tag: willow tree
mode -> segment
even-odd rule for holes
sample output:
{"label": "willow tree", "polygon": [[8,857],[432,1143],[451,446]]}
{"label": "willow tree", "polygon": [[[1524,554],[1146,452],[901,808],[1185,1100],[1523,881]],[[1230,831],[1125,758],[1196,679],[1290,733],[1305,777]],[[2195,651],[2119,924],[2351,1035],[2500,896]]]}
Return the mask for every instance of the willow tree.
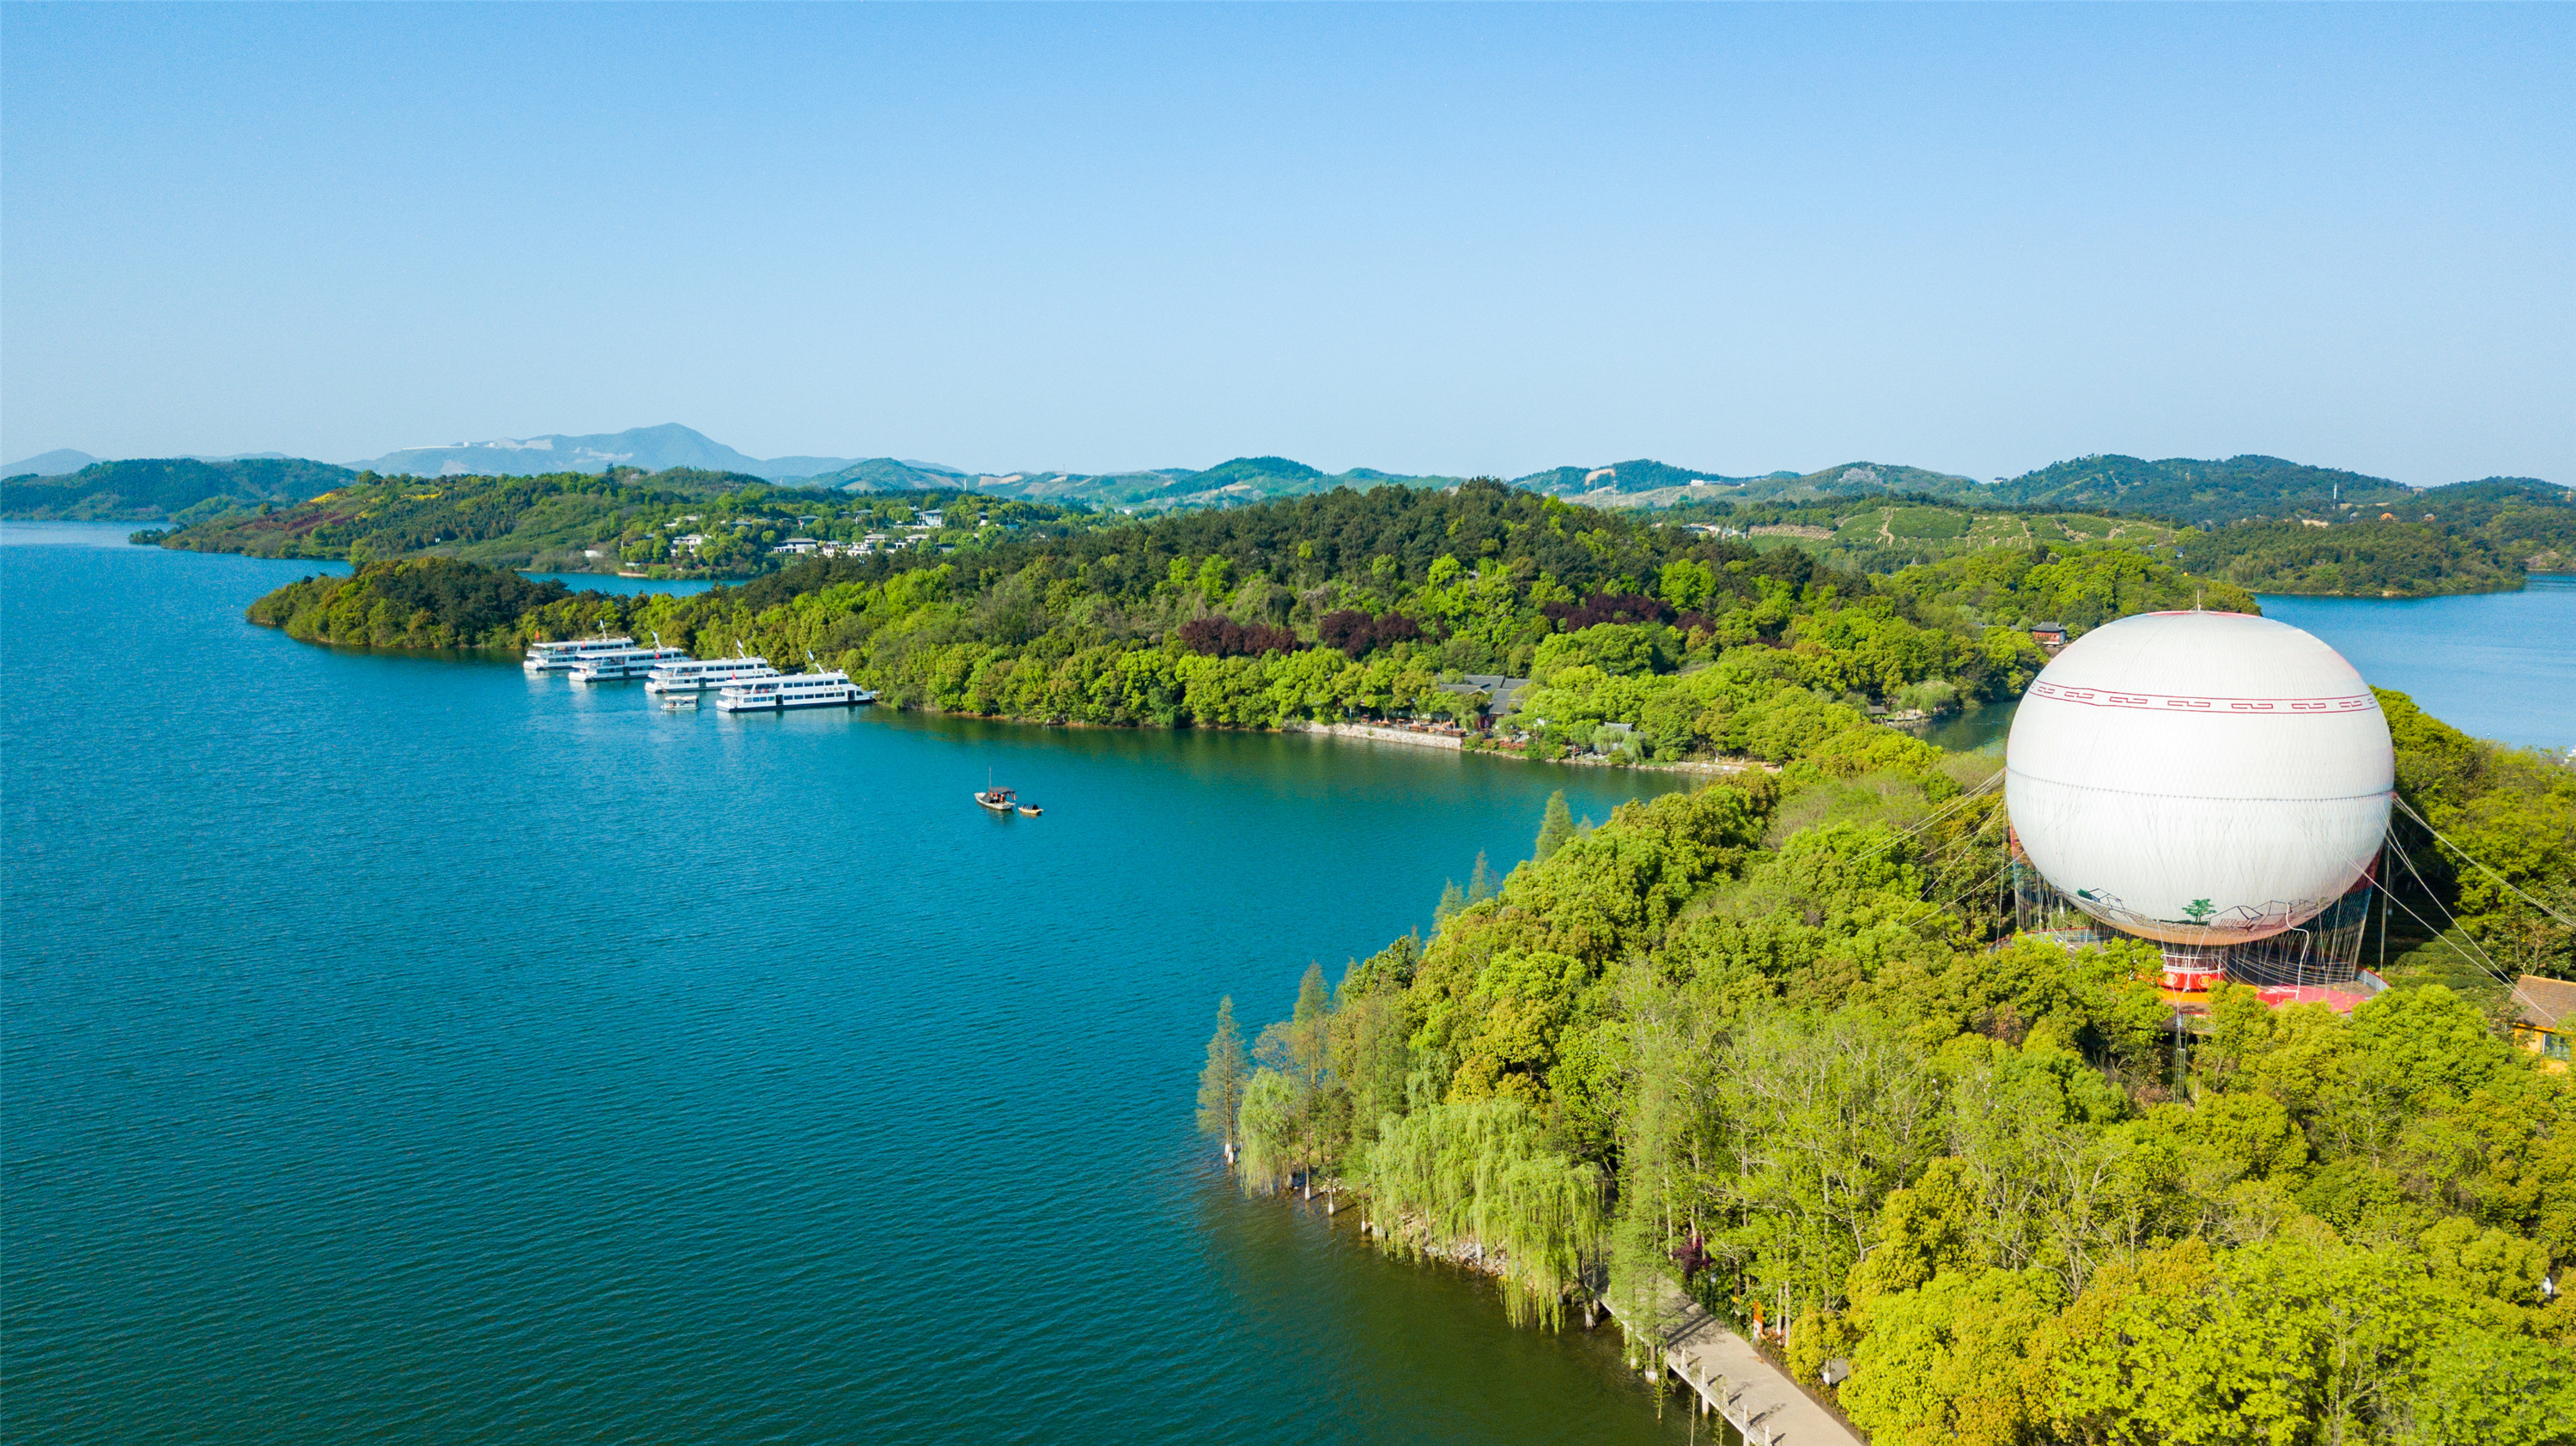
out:
{"label": "willow tree", "polygon": [[1304,1092],[1293,1078],[1267,1067],[1254,1070],[1244,1087],[1237,1123],[1239,1150],[1235,1167],[1247,1193],[1274,1192],[1289,1183],[1305,1162],[1307,1137]]}
{"label": "willow tree", "polygon": [[1719,1126],[1713,1117],[1714,1063],[1730,1045],[1721,1015],[1695,1007],[1685,993],[1641,978],[1629,990],[1631,1078],[1619,1124],[1620,1208],[1611,1230],[1606,1288],[1633,1348],[1647,1361],[1661,1357],[1669,1315],[1682,1298],[1672,1288],[1676,1265],[1686,1288],[1709,1263],[1705,1213],[1714,1177],[1728,1162],[1710,1146]]}
{"label": "willow tree", "polygon": [[1602,1176],[1595,1166],[1543,1147],[1543,1124],[1534,1109],[1518,1099],[1498,1097],[1425,1106],[1407,1117],[1386,1116],[1360,1175],[1383,1241],[1399,1255],[1472,1247],[1500,1278],[1508,1317],[1515,1325],[1536,1320],[1553,1329],[1561,1324],[1565,1298],[1583,1286],[1585,1269],[1600,1256],[1607,1227]]}

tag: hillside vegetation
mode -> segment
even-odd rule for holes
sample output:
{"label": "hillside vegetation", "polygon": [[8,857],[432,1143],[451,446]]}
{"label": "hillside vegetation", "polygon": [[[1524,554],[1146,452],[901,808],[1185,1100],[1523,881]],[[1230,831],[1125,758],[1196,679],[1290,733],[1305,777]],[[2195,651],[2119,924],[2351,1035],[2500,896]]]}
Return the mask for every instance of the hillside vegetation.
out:
{"label": "hillside vegetation", "polygon": [[293,506],[226,513],[157,540],[165,547],[266,556],[363,560],[427,554],[537,570],[610,572],[629,569],[670,577],[748,577],[775,570],[793,559],[773,550],[791,538],[856,545],[874,536],[877,547],[972,548],[1024,532],[1040,536],[1100,525],[1107,519],[1078,510],[951,491],[851,496],[778,488],[739,475],[676,470],[646,474],[615,468],[604,474],[359,480]]}
{"label": "hillside vegetation", "polygon": [[2410,522],[2363,520],[2340,526],[2320,527],[2298,522],[2245,524],[2188,536],[2174,554],[2188,568],[2231,581],[2251,591],[2333,596],[2398,597],[2512,589],[2523,585],[2522,563],[2502,557],[2481,538],[2449,534],[2433,526]]}
{"label": "hillside vegetation", "polygon": [[2343,503],[2293,514],[2293,521],[2240,523],[2203,531],[2151,516],[1951,505],[1924,494],[1757,502],[1696,498],[1657,512],[1665,520],[1747,536],[1757,546],[1799,546],[1832,565],[1874,573],[1999,548],[2106,545],[2131,548],[2259,592],[2401,597],[2520,588],[2525,571],[2564,567],[2576,553],[2576,492],[2528,479],[2494,479],[2413,493],[2405,502]]}
{"label": "hillside vegetation", "polygon": [[[2576,567],[2576,492],[2535,479],[2495,478],[2417,492],[2387,480],[2256,456],[2215,460],[2081,458],[1996,484],[1894,464],[1856,463],[1802,475],[1727,478],[1644,459],[1595,468],[1560,467],[1516,480],[1511,487],[1742,536],[1755,548],[1799,547],[1833,567],[1876,574],[1995,548],[2124,546],[2257,591],[2399,597],[2518,588],[2524,571]],[[612,468],[603,474],[389,478],[294,461],[101,463],[67,479],[11,479],[1,501],[12,516],[165,519],[181,534],[172,545],[273,555],[345,556],[352,546],[376,556],[426,552],[555,570],[675,569],[676,575],[743,577],[771,569],[764,548],[855,517],[877,528],[893,515],[881,502],[970,497],[1003,527],[1098,513],[1090,525],[1350,490],[1453,490],[1459,479],[1354,469],[1332,474],[1288,458],[1258,455],[1212,466],[1102,475],[1037,472],[974,477],[934,464],[870,458],[783,488],[742,473]],[[711,502],[730,521],[748,519],[740,550],[719,542],[714,556],[674,551],[676,510],[653,502]]]}
{"label": "hillside vegetation", "polygon": [[2509,564],[2517,563],[2533,572],[2576,572],[2576,490],[2530,478],[2492,478],[2427,490],[2409,499],[2404,509],[2383,508],[2393,519],[2439,527],[2444,534],[2480,542]]}
{"label": "hillside vegetation", "polygon": [[694,596],[535,602],[507,632],[439,617],[415,629],[402,602],[376,606],[377,573],[300,583],[264,606],[272,619],[312,613],[319,640],[393,644],[413,635],[514,643],[611,626],[720,656],[739,645],[779,660],[816,655],[903,705],[1030,720],[1142,725],[1264,727],[1351,717],[1462,716],[1483,699],[1439,686],[1468,673],[1536,678],[1510,722],[1538,753],[1604,745],[1640,761],[1730,755],[1785,761],[1827,746],[1864,748],[1895,734],[1865,722],[1873,703],[1945,709],[2016,694],[2045,661],[2026,626],[2050,618],[2083,628],[2132,610],[2191,603],[2252,608],[2251,598],[2127,552],[2016,549],[1874,579],[1826,568],[1797,550],[1765,551],[1627,515],[1594,511],[1483,481],[1446,493],[1396,489],[1331,494],[1048,537],[1004,537],[973,553],[809,560],[771,576]]}
{"label": "hillside vegetation", "polygon": [[2399,502],[2414,497],[2414,490],[2390,480],[2254,454],[2218,460],[2175,458],[2154,461],[2104,454],[2057,463],[1995,485],[1993,501],[2009,504],[2152,514],[2202,528],[2247,521],[2270,521],[2306,514],[2325,516],[2341,502]]}
{"label": "hillside vegetation", "polygon": [[347,577],[308,577],[264,595],[247,609],[248,620],[308,642],[432,650],[512,647],[532,629],[550,636],[579,636],[619,626],[624,614],[607,596],[592,591],[576,595],[558,581],[535,579],[450,558],[433,557],[367,563]]}
{"label": "hillside vegetation", "polygon": [[[1226,1004],[1200,1081],[1201,1127],[1238,1146],[1237,1175],[1256,1193],[1305,1177],[1356,1194],[1373,1240],[1484,1261],[1514,1318],[1547,1322],[1598,1289],[1638,1318],[1659,1289],[1682,1289],[1741,1331],[1765,1333],[1811,1387],[1829,1359],[1849,1362],[1837,1402],[1877,1443],[2016,1446],[2120,1442],[2564,1443],[2576,1414],[2576,1302],[2547,1288],[2576,1252],[2576,1080],[2500,1039],[2484,1009],[2439,984],[2390,990],[2344,1017],[2316,1004],[2270,1010],[2237,985],[2219,990],[2206,1023],[2176,1048],[2151,944],[2083,949],[2005,936],[2001,799],[1962,791],[1992,765],[1903,743],[1856,754],[1821,749],[1784,771],[1628,806],[1587,834],[1552,808],[1533,858],[1493,889],[1443,902],[1431,938],[1407,937],[1347,969],[1337,990],[1309,967],[1292,1012],[1245,1047]],[[2428,721],[2399,729],[2401,787],[2416,807],[2527,814],[2491,847],[2548,850],[2576,826],[2566,764],[2523,756],[2554,779],[2480,792],[2455,736]]]}

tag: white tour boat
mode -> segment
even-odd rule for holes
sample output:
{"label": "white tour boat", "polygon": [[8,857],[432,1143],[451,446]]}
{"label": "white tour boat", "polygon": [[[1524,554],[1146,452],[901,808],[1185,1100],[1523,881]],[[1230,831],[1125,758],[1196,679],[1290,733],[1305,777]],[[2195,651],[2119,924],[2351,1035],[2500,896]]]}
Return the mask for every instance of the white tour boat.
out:
{"label": "white tour boat", "polygon": [[523,670],[531,674],[572,671],[588,657],[634,648],[632,637],[602,637],[561,641],[539,641],[528,645],[523,661]]}
{"label": "white tour boat", "polygon": [[665,663],[652,669],[646,680],[646,691],[653,695],[694,694],[724,687],[734,682],[782,676],[764,657],[736,657],[700,660],[690,659]]}
{"label": "white tour boat", "polygon": [[747,679],[724,685],[715,704],[723,712],[769,711],[834,706],[856,706],[874,702],[877,695],[854,684],[844,672],[830,671]]}
{"label": "white tour boat", "polygon": [[571,671],[571,680],[580,683],[593,683],[646,677],[659,667],[688,659],[687,651],[674,647],[632,647],[584,655]]}

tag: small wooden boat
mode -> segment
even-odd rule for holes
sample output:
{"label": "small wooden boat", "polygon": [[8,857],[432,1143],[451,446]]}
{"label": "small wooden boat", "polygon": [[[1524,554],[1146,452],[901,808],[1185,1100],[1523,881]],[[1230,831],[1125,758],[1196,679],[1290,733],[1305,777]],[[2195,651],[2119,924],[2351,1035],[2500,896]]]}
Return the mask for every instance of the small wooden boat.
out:
{"label": "small wooden boat", "polygon": [[1041,807],[1026,803],[1019,803],[1016,810],[1021,816],[1032,817],[1040,816],[1043,811]]}

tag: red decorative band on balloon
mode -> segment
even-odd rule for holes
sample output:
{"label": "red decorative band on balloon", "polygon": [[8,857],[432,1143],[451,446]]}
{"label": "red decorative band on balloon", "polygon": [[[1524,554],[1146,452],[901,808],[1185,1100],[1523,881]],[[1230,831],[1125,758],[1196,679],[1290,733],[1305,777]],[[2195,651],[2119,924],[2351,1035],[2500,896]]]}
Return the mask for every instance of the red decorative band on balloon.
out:
{"label": "red decorative band on balloon", "polygon": [[2030,685],[2031,695],[2095,707],[2109,707],[2192,714],[2250,716],[2328,715],[2369,711],[2377,707],[2375,698],[2368,694],[2323,698],[2266,699],[2148,694],[2111,689],[2073,687],[2041,681]]}

